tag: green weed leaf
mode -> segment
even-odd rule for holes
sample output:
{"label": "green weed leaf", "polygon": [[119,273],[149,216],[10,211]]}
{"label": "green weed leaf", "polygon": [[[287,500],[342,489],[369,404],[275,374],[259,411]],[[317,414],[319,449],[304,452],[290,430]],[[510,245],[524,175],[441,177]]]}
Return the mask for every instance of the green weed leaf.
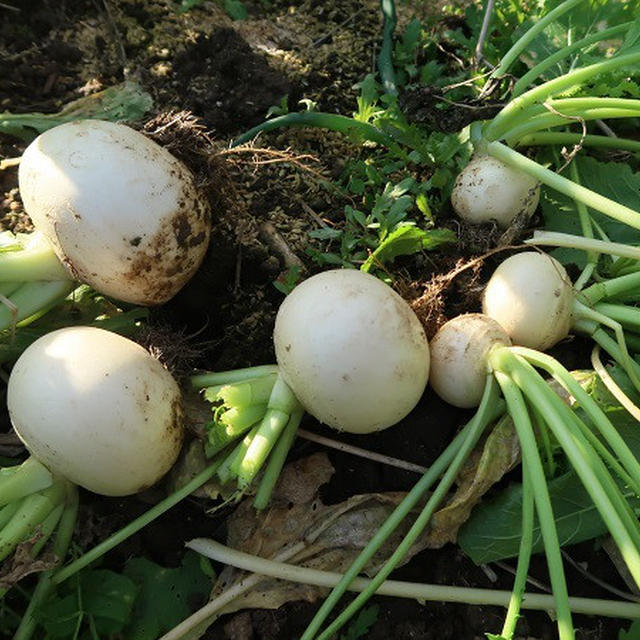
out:
{"label": "green weed leaf", "polygon": [[365,637],[378,618],[379,612],[379,606],[375,605],[365,607],[361,610],[356,618],[350,624],[345,634],[340,636],[340,640],[357,640],[360,638]]}
{"label": "green weed leaf", "polygon": [[362,271],[369,272],[375,265],[380,266],[392,261],[398,256],[411,255],[423,250],[431,250],[440,245],[456,241],[456,236],[451,230],[443,229],[423,230],[412,225],[402,225],[388,235],[386,239],[374,250],[361,267]]}
{"label": "green weed leaf", "polygon": [[108,570],[89,570],[81,573],[78,579],[70,582],[53,598],[45,603],[36,613],[36,617],[51,640],[75,637],[74,632],[85,622],[96,631],[99,637],[106,637],[122,631],[131,619],[138,588],[134,582],[127,577]]}
{"label": "green weed leaf", "polygon": [[206,601],[212,585],[212,574],[209,562],[195,553],[187,552],[183,559],[182,566],[178,568],[164,568],[145,558],[134,558],[127,563],[123,574],[140,589],[135,604],[133,620],[124,633],[124,640],[154,640],[171,629],[188,616]]}

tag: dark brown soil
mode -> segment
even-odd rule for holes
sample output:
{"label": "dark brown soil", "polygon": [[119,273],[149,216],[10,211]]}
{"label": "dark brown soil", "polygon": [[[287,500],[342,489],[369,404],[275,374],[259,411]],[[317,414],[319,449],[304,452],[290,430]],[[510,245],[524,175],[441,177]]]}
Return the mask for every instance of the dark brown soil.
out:
{"label": "dark brown soil", "polygon": [[[272,362],[271,334],[274,316],[283,296],[272,283],[287,267],[287,258],[270,239],[263,223],[270,223],[309,271],[315,269],[304,254],[308,230],[317,227],[317,219],[336,219],[347,202],[345,196],[325,187],[325,180],[340,175],[346,158],[358,156],[360,150],[336,134],[314,131],[281,131],[259,144],[314,157],[303,161],[260,165],[261,155],[217,156],[235,136],[262,121],[268,109],[286,97],[293,108],[301,97],[316,100],[321,110],[350,114],[355,104],[355,84],[371,71],[372,53],[379,42],[381,22],[376,0],[299,0],[249,3],[250,20],[234,24],[213,1],[180,16],[170,0],[22,0],[15,12],[0,6],[0,110],[55,112],[69,101],[136,76],[155,101],[153,117],[186,110],[194,116],[182,132],[174,125],[163,142],[195,170],[213,205],[213,237],[202,270],[177,297],[151,317],[159,332],[169,327],[165,350],[184,350],[176,335],[189,337],[189,365],[220,369]],[[498,608],[378,599],[380,613],[368,639],[471,640],[501,629],[504,611]],[[362,447],[425,465],[435,458],[469,414],[448,407],[428,392],[414,412],[397,427],[376,436],[342,438]],[[201,501],[188,500],[111,553],[108,563],[117,569],[131,555],[143,554],[162,564],[176,565],[187,538],[203,535],[223,538],[226,509],[205,517]],[[493,583],[452,544],[441,550],[424,552],[397,573],[397,578],[459,585],[510,589],[512,576],[496,567],[497,582]],[[337,473],[323,491],[323,500],[334,503],[360,492],[407,490],[416,476],[344,454],[330,454]],[[135,499],[111,500],[85,495],[79,538],[88,546],[143,511],[147,505]],[[301,634],[316,606],[291,602],[277,611],[254,611],[244,618],[244,638],[293,640]],[[11,228],[24,219],[17,188],[17,171],[0,171],[0,224]],[[478,297],[471,271],[447,291],[439,319],[463,310],[477,311]],[[589,543],[570,550],[574,559],[586,562],[592,574],[625,589],[610,562]],[[517,628],[523,638],[539,640],[555,638],[555,625],[545,613],[526,613]],[[622,622],[577,617],[581,640],[615,640]],[[607,598],[602,590],[570,570],[571,593]],[[24,144],[0,136],[0,158],[20,155]],[[207,631],[206,639],[232,638],[225,618]],[[535,558],[530,574],[547,582],[543,558]],[[454,266],[454,256],[428,265],[428,271],[445,271]],[[315,445],[299,441],[291,454],[297,458],[316,450]],[[578,352],[572,345],[562,345],[564,356]],[[159,130],[158,121],[147,124],[147,134]],[[429,113],[416,111],[415,118],[429,119]],[[409,10],[403,6],[400,19],[406,20]],[[305,426],[321,429],[308,417]],[[413,289],[412,298],[424,292]]]}

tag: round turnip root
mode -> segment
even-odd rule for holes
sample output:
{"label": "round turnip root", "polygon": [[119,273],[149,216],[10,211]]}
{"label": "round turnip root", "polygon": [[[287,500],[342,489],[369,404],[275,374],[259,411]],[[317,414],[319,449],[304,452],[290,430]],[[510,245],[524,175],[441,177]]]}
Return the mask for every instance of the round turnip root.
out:
{"label": "round turnip root", "polygon": [[530,217],[537,207],[540,193],[540,186],[536,179],[521,171],[511,167],[488,155],[474,157],[458,176],[451,195],[451,201],[454,209],[460,218],[473,224],[489,222],[495,220],[500,228],[507,228],[517,216]]}
{"label": "round turnip root", "polygon": [[485,387],[487,374],[487,358],[489,350],[496,345],[503,345],[507,346],[511,344],[509,337],[502,327],[494,320],[482,314],[465,314],[450,320],[441,327],[431,341],[431,371],[429,383],[440,397],[451,405],[462,408],[471,408],[479,405]]}
{"label": "round turnip root", "polygon": [[199,195],[190,170],[167,151],[140,133],[126,126],[98,120],[83,120],[57,126],[38,136],[27,148],[20,163],[19,182],[21,196],[37,230],[45,236],[73,279],[87,283],[102,293],[127,302],[148,305],[160,304],[171,298],[195,272],[203,259],[209,239],[210,215],[208,203]]}
{"label": "round turnip root", "polygon": [[25,350],[14,366],[8,384],[7,401],[12,424],[32,455],[52,471],[87,489],[104,495],[117,496],[132,494],[152,485],[169,470],[180,450],[183,432],[180,390],[170,373],[141,346],[116,334],[94,327],[71,327],[52,332],[40,338]]}
{"label": "round turnip root", "polygon": [[503,261],[495,271],[486,286],[483,299],[483,312],[498,322],[510,337],[514,344],[541,350],[549,348],[567,336],[571,327],[575,296],[571,282],[564,268],[557,260],[546,254],[531,251],[516,254]]}
{"label": "round turnip root", "polygon": [[282,376],[306,410],[322,422],[340,430],[357,433],[367,433],[383,429],[396,423],[409,413],[421,397],[428,379],[429,365],[429,347],[421,324],[407,303],[388,286],[373,276],[354,270],[333,270],[313,276],[296,287],[280,307],[276,320],[274,339],[277,360]]}

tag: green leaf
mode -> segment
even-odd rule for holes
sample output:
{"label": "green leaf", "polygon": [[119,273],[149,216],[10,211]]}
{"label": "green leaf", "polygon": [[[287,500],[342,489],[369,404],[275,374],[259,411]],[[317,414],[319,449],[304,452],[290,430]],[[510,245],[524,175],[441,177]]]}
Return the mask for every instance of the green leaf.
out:
{"label": "green leaf", "polygon": [[621,628],[618,635],[618,640],[637,640],[640,636],[640,620],[635,620],[627,630]]}
{"label": "green leaf", "polygon": [[412,225],[403,225],[391,232],[383,242],[374,250],[361,267],[362,271],[368,272],[376,265],[384,264],[402,255],[410,255],[423,250],[430,250],[440,245],[456,241],[456,236],[451,230],[445,229],[423,230]]}
{"label": "green leaf", "polygon": [[340,640],[357,640],[360,638],[365,637],[378,618],[379,612],[379,605],[371,605],[362,609],[356,618],[352,621],[347,629],[345,634],[340,636]]}
{"label": "green leaf", "polygon": [[238,0],[224,0],[224,6],[225,10],[230,17],[234,20],[243,20],[248,17],[248,13],[246,8],[242,2]]}
{"label": "green leaf", "polygon": [[[477,565],[517,556],[521,537],[522,485],[514,484],[474,510],[470,518],[461,529],[457,540],[459,545]],[[549,491],[561,546],[573,544],[594,538],[605,533],[607,529],[589,495],[575,472],[571,471],[548,482]],[[598,402],[635,456],[640,458],[640,431],[634,418],[615,402],[592,371],[587,380],[580,381],[589,394]],[[640,499],[627,487],[614,477],[619,484],[623,493],[634,509],[640,508]],[[533,554],[544,550],[539,526],[536,520],[534,531]],[[611,373],[621,385],[627,386],[619,369],[613,369]]]}
{"label": "green leaf", "polygon": [[183,559],[182,566],[178,568],[164,568],[144,558],[134,558],[127,563],[124,574],[139,587],[140,592],[135,604],[133,620],[124,633],[124,640],[154,640],[171,629],[191,614],[206,601],[212,586],[212,574],[210,565],[207,560],[192,552],[187,552]]}
{"label": "green leaf", "polygon": [[341,230],[329,227],[321,227],[323,228],[316,229],[309,231],[308,235],[313,238],[319,240],[330,240],[338,238],[343,234]]}
{"label": "green leaf", "polygon": [[[604,163],[589,157],[576,158],[581,184],[590,189],[635,210],[640,212],[640,173],[634,173],[629,165],[618,163]],[[573,200],[549,188],[544,188],[542,194],[541,200],[546,230],[581,235],[581,228],[577,210]],[[640,244],[640,231],[597,212],[590,210],[592,217],[603,229],[611,241],[629,244]],[[586,252],[573,249],[556,249],[551,253],[564,264],[573,263],[582,268],[586,262]]]}
{"label": "green leaf", "polygon": [[133,81],[126,81],[120,84],[91,95],[77,99],[69,103],[60,111],[54,114],[30,113],[22,114],[0,113],[0,133],[15,136],[28,141],[33,139],[39,134],[51,128],[67,122],[80,119],[99,119],[113,121],[132,121],[140,118],[153,107],[153,99],[139,84]]}
{"label": "green leaf", "polygon": [[137,586],[127,577],[108,570],[90,570],[80,573],[78,580],[70,582],[71,594],[64,590],[46,603],[36,612],[36,617],[51,639],[74,637],[74,633],[80,619],[85,620],[90,619],[101,638],[122,631],[131,619],[134,603],[138,590]]}

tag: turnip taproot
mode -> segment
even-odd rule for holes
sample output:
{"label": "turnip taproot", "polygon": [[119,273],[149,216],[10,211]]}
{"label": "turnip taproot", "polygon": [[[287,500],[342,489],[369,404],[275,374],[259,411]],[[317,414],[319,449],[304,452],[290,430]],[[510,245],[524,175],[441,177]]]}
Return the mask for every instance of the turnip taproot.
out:
{"label": "turnip taproot", "polygon": [[541,350],[551,347],[567,336],[571,330],[590,336],[623,367],[636,387],[640,390],[640,368],[629,355],[623,328],[637,332],[640,327],[640,311],[635,307],[618,303],[618,297],[636,291],[640,285],[640,272],[633,272],[626,275],[598,282],[580,291],[574,289],[564,267],[548,254],[530,251],[517,254],[505,259],[494,273],[486,286],[483,301],[483,312],[498,322],[515,344]]}
{"label": "turnip taproot", "polygon": [[203,258],[209,239],[210,215],[208,204],[199,194],[192,175],[186,166],[161,147],[140,133],[126,126],[98,120],[82,120],[58,126],[38,136],[27,148],[20,163],[19,180],[20,191],[25,207],[39,232],[46,237],[72,278],[89,284],[101,292],[124,301],[148,305],[161,303],[171,298],[195,272]]}
{"label": "turnip taproot", "polygon": [[[285,459],[287,443],[291,443],[304,409],[321,422],[339,430],[355,433],[370,433],[396,424],[413,409],[422,395],[428,379],[430,358],[428,342],[420,322],[407,303],[387,285],[369,274],[354,270],[331,270],[311,277],[296,287],[279,308],[273,337],[278,365],[202,374],[192,378],[192,385],[205,391],[205,397],[218,403],[209,435],[209,451],[213,455],[241,436],[245,437],[217,471],[224,483],[237,476],[241,488],[250,483],[277,441],[279,449],[262,483],[272,483]],[[258,490],[258,506],[265,506],[269,491]]]}
{"label": "turnip taproot", "polygon": [[408,304],[388,286],[373,276],[354,270],[333,270],[316,275],[300,284],[284,301],[277,315],[274,333],[276,357],[282,376],[306,410],[320,421],[336,429],[357,433],[366,433],[383,429],[398,422],[409,413],[421,397],[427,382],[429,369],[429,348],[422,326]]}
{"label": "turnip taproot", "polygon": [[54,473],[60,475],[85,488],[104,495],[117,496],[132,494],[152,485],[169,470],[180,450],[183,432],[180,389],[170,373],[140,345],[113,333],[93,327],[71,327],[49,333],[29,346],[14,365],[8,384],[7,401],[12,424],[32,455]]}
{"label": "turnip taproot", "polygon": [[457,177],[451,196],[452,205],[459,217],[468,222],[475,224],[495,221],[501,229],[508,227],[517,216],[527,219],[532,215],[538,205],[540,193],[540,184],[535,178],[488,155],[479,155],[474,158]]}

